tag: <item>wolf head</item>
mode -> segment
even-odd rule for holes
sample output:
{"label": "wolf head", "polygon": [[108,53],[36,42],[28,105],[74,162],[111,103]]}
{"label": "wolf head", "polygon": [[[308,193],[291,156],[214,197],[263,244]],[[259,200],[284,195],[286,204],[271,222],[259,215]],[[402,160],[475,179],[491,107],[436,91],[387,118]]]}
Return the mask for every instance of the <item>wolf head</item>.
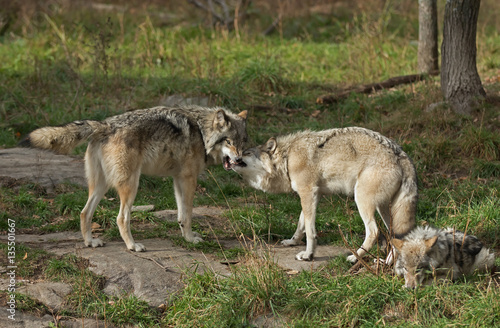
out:
{"label": "wolf head", "polygon": [[265,144],[245,150],[241,161],[230,166],[236,173],[240,174],[247,183],[254,188],[268,192],[290,192],[291,188],[289,179],[286,173],[286,161],[279,149],[278,141],[274,138],[270,138]]}
{"label": "wolf head", "polygon": [[412,239],[408,240],[392,239],[391,243],[394,247],[398,256],[395,266],[395,270],[396,274],[404,277],[405,281],[405,287],[408,288],[413,289],[426,282],[426,279],[433,274],[434,269],[431,264],[431,259],[430,254],[438,239],[437,235],[427,238]]}
{"label": "wolf head", "polygon": [[217,108],[204,121],[202,130],[207,154],[218,162],[222,161],[223,165],[226,170],[231,170],[231,165],[241,161],[242,152],[247,141],[248,137],[246,130],[246,125],[247,111],[243,111],[239,114],[235,114],[222,108]]}

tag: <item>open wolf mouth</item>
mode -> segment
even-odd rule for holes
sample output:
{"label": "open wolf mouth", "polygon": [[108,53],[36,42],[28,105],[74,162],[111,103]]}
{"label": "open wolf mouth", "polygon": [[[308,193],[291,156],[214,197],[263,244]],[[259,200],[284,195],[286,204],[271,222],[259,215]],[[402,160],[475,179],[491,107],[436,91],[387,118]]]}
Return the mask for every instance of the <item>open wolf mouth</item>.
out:
{"label": "open wolf mouth", "polygon": [[228,171],[232,169],[234,165],[235,166],[240,166],[244,167],[247,166],[245,162],[240,158],[235,161],[232,160],[229,156],[225,156],[223,161],[223,165],[224,169]]}

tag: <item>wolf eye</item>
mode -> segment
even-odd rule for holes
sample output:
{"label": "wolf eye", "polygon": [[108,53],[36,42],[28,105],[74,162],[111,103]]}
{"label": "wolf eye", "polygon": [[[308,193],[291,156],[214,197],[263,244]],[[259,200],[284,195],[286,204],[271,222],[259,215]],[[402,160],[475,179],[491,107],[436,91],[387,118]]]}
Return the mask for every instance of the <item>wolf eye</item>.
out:
{"label": "wolf eye", "polygon": [[423,273],[427,274],[432,273],[432,271],[430,267],[428,266],[419,266],[416,271],[418,272],[416,273]]}
{"label": "wolf eye", "polygon": [[229,139],[225,139],[225,142],[229,145],[231,146],[232,145],[232,141]]}

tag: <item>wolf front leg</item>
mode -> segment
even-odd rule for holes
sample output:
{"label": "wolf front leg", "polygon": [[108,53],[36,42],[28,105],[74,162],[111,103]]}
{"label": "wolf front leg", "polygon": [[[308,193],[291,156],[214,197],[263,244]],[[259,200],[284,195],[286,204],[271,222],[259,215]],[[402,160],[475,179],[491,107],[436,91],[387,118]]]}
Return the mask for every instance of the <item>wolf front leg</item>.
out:
{"label": "wolf front leg", "polygon": [[192,231],[192,225],[191,218],[192,220],[193,201],[197,182],[196,180],[196,176],[188,175],[183,176],[182,175],[174,177],[174,188],[176,201],[178,209],[178,221],[182,234],[186,241],[196,243],[203,241],[200,234]]}
{"label": "wolf front leg", "polygon": [[299,196],[301,200],[302,211],[304,222],[305,231],[306,237],[306,250],[301,252],[296,255],[296,260],[304,260],[309,261],[313,259],[317,241],[317,235],[315,227],[315,222],[316,210],[319,198],[318,195],[318,187],[308,187],[310,188],[305,188],[298,191]]}

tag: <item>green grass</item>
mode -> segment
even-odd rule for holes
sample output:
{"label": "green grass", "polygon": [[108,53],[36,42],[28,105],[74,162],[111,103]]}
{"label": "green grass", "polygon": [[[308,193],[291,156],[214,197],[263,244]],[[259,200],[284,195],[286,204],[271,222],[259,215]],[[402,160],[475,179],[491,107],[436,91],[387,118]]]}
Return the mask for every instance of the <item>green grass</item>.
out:
{"label": "green grass", "polygon": [[303,272],[298,275],[289,277],[267,259],[258,259],[250,257],[244,265],[236,270],[230,277],[223,279],[209,272],[188,278],[187,286],[174,302],[163,319],[166,324],[180,327],[195,326],[249,326],[253,318],[266,314],[272,314],[277,321],[296,327],[309,326],[331,327],[355,325],[426,326],[448,324],[483,325],[476,316],[483,311],[489,313],[488,324],[492,324],[500,319],[496,302],[493,308],[487,308],[487,304],[499,296],[499,288],[486,283],[483,277],[474,277],[469,282],[427,287],[411,292],[402,287],[402,281],[389,275],[376,276],[371,274],[362,274],[358,276],[345,275],[345,261],[337,261],[320,272]]}
{"label": "green grass", "polygon": [[[353,94],[334,105],[316,104],[317,97],[351,86],[380,81],[394,76],[416,73],[418,28],[416,1],[392,2],[382,10],[376,1],[365,1],[363,7],[340,3],[327,13],[310,12],[315,6],[289,8],[275,34],[265,37],[260,34],[278,13],[256,0],[249,18],[240,24],[238,32],[227,32],[201,23],[206,18],[187,4],[163,5],[129,3],[131,11],[101,13],[86,7],[66,6],[53,2],[40,13],[18,10],[8,31],[0,36],[0,147],[13,147],[25,135],[37,127],[62,124],[77,119],[101,119],[127,110],[155,106],[170,95],[209,97],[212,104],[249,112],[248,130],[252,145],[264,143],[269,137],[305,129],[319,130],[335,127],[360,126],[376,130],[398,142],[413,160],[418,171],[420,195],[416,221],[440,227],[453,226],[478,236],[487,246],[499,253],[500,183],[500,106],[494,98],[469,117],[456,116],[444,105],[427,112],[428,105],[442,101],[438,77],[368,95]],[[236,173],[227,173],[220,167],[212,167],[199,177],[194,206],[215,206],[225,210],[216,227],[197,221],[194,227],[207,241],[193,246],[182,239],[176,222],[162,222],[148,213],[133,213],[133,233],[136,238],[165,238],[192,251],[210,253],[240,262],[230,277],[185,272],[185,289],[174,297],[163,314],[133,296],[109,297],[102,292],[104,280],[87,269],[87,263],[75,257],[58,257],[19,243],[16,250],[19,277],[63,281],[74,286],[62,316],[97,317],[116,325],[155,326],[219,326],[250,327],[254,319],[265,314],[292,327],[373,326],[493,326],[499,323],[499,277],[473,276],[462,282],[423,288],[413,292],[402,289],[403,282],[389,273],[351,275],[345,258],[336,258],[319,271],[288,275],[272,263],[270,256],[262,259],[238,247],[222,251],[215,238],[227,239],[242,235],[254,243],[277,242],[294,234],[301,209],[297,195],[267,195],[245,186]],[[66,184],[50,196],[37,185],[20,183],[12,187],[0,186],[0,231],[7,231],[7,219],[15,219],[17,233],[44,233],[79,229],[79,216],[88,196],[86,188]],[[330,195],[320,201],[316,224],[321,245],[344,246],[338,225],[352,248],[361,244],[365,230],[352,198]],[[500,92],[498,55],[500,40],[497,1],[483,0],[479,17],[477,44],[477,68],[489,96]],[[142,177],[135,205],[154,205],[157,210],[176,208],[172,178]],[[119,207],[117,193],[111,189],[99,205],[93,219],[104,228],[104,240],[121,240],[115,220]],[[46,313],[44,308],[31,299],[20,297],[23,312],[33,308]],[[81,157],[84,145],[74,152]]]}

